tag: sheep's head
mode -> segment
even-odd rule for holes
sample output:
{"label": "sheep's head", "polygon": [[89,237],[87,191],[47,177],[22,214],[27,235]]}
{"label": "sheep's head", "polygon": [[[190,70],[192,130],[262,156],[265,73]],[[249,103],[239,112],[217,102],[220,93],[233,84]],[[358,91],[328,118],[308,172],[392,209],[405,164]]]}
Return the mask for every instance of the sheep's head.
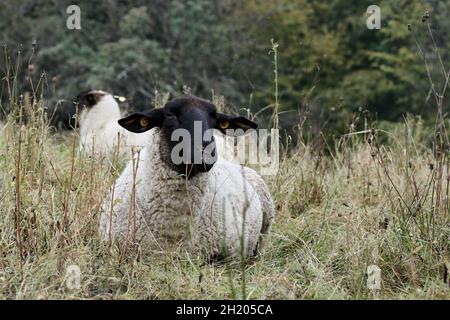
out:
{"label": "sheep's head", "polygon": [[90,89],[85,91],[80,92],[76,98],[75,103],[78,104],[79,108],[91,108],[95,105],[105,96],[109,94],[109,93],[99,90],[94,90]]}
{"label": "sheep's head", "polygon": [[[75,126],[75,122],[78,126],[82,118],[91,110],[96,106],[100,104],[104,104],[105,106],[109,107],[109,110],[105,110],[106,113],[111,112],[111,108],[115,111],[119,111],[119,107],[117,102],[113,96],[109,93],[104,91],[91,89],[79,93],[73,103],[73,106],[67,110],[70,121],[71,128]],[[77,113],[78,110],[78,121],[75,121],[74,117]]]}
{"label": "sheep's head", "polygon": [[218,159],[213,134],[213,129],[217,129],[227,135],[243,135],[247,129],[257,129],[257,124],[245,117],[228,115],[217,112],[215,105],[206,100],[191,96],[183,96],[169,102],[162,108],[154,109],[146,113],[136,113],[118,121],[120,125],[131,132],[138,133],[144,132],[156,127],[161,128],[163,140],[170,150],[170,157],[164,157],[163,161],[180,173],[190,177],[200,172],[206,172],[210,170]]}

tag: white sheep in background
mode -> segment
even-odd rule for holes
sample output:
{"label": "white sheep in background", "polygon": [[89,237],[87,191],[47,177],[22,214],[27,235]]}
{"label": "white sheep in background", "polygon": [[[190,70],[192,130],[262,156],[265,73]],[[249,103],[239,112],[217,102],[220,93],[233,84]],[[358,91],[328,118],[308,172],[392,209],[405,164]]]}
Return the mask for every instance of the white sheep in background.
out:
{"label": "white sheep in background", "polygon": [[[235,117],[217,113],[214,105],[204,99],[188,96],[173,100],[160,109],[155,109],[146,114],[135,114],[119,121],[122,126],[133,132],[150,132],[147,145],[141,152],[139,162],[130,162],[116,182],[102,206],[102,213],[100,221],[100,232],[105,240],[116,239],[130,243],[134,241],[139,242],[143,248],[162,250],[169,248],[178,248],[213,259],[228,257],[250,256],[260,251],[263,236],[268,233],[275,215],[273,200],[262,178],[253,170],[225,160],[221,157],[211,164],[202,156],[201,163],[195,163],[191,153],[191,162],[174,164],[171,154],[174,144],[171,140],[171,133],[178,128],[183,128],[193,134],[193,121],[200,121],[204,126],[203,131],[213,128],[223,131],[227,128],[235,129],[240,128],[245,129],[256,128],[256,124],[243,117]],[[202,150],[208,146],[211,140],[202,140]]]}
{"label": "white sheep in background", "polygon": [[77,104],[79,117],[78,119],[80,139],[80,148],[89,154],[93,154],[97,156],[111,156],[115,154],[120,134],[120,147],[119,149],[121,157],[130,157],[132,153],[132,149],[142,147],[145,143],[147,134],[139,135],[128,131],[119,126],[118,121],[122,116],[120,110],[119,105],[115,98],[109,93],[98,90],[91,90],[81,93],[77,98]]}

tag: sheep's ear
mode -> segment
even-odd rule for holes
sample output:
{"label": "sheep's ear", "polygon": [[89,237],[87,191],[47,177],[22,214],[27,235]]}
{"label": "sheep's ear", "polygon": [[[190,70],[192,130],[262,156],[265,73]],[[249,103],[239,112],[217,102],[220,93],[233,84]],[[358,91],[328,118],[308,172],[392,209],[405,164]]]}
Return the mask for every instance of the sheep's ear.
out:
{"label": "sheep's ear", "polygon": [[137,133],[141,133],[149,130],[155,127],[162,125],[164,118],[163,113],[161,109],[155,109],[145,114],[141,113],[135,113],[127,117],[118,120],[119,125],[131,132]]}
{"label": "sheep's ear", "polygon": [[84,98],[85,98],[86,101],[88,106],[93,106],[98,102],[97,99],[96,95],[93,93],[89,93],[87,94],[86,94]]}
{"label": "sheep's ear", "polygon": [[81,106],[79,107],[88,107],[88,108],[92,107],[98,103],[102,98],[104,95],[105,97],[105,92],[104,92],[97,90],[88,90],[82,92],[77,96],[75,101]]}
{"label": "sheep's ear", "polygon": [[237,136],[244,134],[248,130],[252,129],[256,129],[258,126],[256,123],[244,117],[240,116],[233,116],[217,113],[216,129],[220,130],[224,134],[232,135]]}

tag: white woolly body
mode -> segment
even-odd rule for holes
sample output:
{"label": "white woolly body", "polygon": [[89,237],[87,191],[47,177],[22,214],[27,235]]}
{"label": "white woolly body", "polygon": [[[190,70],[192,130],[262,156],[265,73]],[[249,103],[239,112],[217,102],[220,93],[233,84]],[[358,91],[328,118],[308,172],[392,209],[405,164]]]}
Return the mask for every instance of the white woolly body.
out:
{"label": "white woolly body", "polygon": [[117,143],[120,138],[120,156],[125,157],[131,157],[132,148],[137,147],[143,147],[148,138],[148,134],[135,134],[124,129],[117,123],[122,116],[117,102],[111,94],[105,94],[97,104],[88,109],[85,109],[81,112],[79,121],[80,127],[80,149],[91,154],[92,153],[97,156],[104,156],[113,155],[117,150]]}
{"label": "white woolly body", "polygon": [[[245,177],[249,169],[220,158],[209,172],[199,173],[187,181],[162,161],[160,154],[167,151],[161,143],[161,130],[156,128],[151,130],[150,143],[142,150],[135,180],[133,174],[135,166],[131,160],[113,187],[115,196],[113,200],[112,190],[103,203],[100,224],[100,232],[105,240],[116,239],[139,242],[143,248],[162,250],[169,248],[182,248],[194,253],[209,256],[246,256],[252,255],[258,248],[258,243],[262,230],[269,231],[264,225],[268,220],[263,218],[263,208],[256,189]],[[133,184],[135,184],[135,207],[133,203]],[[111,203],[114,204],[111,215]],[[274,218],[270,218],[269,226]]]}
{"label": "white woolly body", "polygon": [[216,146],[216,150],[218,150],[218,156],[222,159],[231,162],[238,163],[238,162],[234,155],[236,154],[235,148],[233,143],[226,141],[227,137],[225,136],[221,133],[216,131],[215,133],[214,131],[214,137]]}

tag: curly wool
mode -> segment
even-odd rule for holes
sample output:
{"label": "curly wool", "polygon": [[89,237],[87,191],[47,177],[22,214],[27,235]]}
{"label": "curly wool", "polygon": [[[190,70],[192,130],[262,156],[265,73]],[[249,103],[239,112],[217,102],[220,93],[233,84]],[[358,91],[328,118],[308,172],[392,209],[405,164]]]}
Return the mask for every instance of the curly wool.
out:
{"label": "curly wool", "polygon": [[[262,250],[264,245],[265,237],[270,231],[270,229],[275,217],[275,209],[273,200],[270,192],[265,182],[259,174],[254,170],[247,167],[243,167],[246,180],[253,186],[261,202],[263,214],[263,222],[260,239],[259,240],[259,250]],[[238,164],[238,160],[236,157],[237,150],[232,140],[231,142],[226,139],[232,138],[224,135],[219,132],[214,135],[219,158],[231,162]]]}
{"label": "curly wool", "polygon": [[[100,232],[105,240],[136,241],[145,249],[156,250],[179,249],[187,250],[194,254],[200,254],[208,257],[245,256],[253,255],[258,248],[258,244],[262,232],[267,232],[274,216],[264,217],[263,208],[266,204],[261,199],[252,183],[260,183],[251,170],[220,158],[209,172],[201,173],[187,180],[174,171],[162,161],[161,155],[170,151],[161,137],[160,128],[150,130],[149,144],[143,149],[139,160],[134,162],[130,161],[122,174],[118,179],[103,204],[100,222]],[[249,178],[251,182],[247,181],[247,174],[254,178]],[[137,164],[137,175],[133,176]]]}

